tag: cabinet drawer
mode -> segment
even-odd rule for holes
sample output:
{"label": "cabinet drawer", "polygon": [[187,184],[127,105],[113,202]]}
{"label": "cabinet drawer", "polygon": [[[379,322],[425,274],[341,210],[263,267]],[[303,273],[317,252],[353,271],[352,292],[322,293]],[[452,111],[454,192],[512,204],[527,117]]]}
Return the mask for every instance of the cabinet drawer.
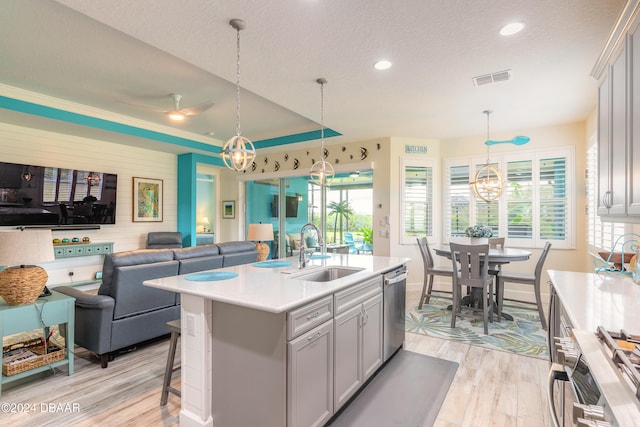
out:
{"label": "cabinet drawer", "polygon": [[334,302],[336,315],[341,313],[375,295],[382,292],[382,276],[377,276],[352,286],[347,289],[334,294],[335,301]]}
{"label": "cabinet drawer", "polygon": [[287,313],[287,339],[291,340],[303,333],[308,331],[333,317],[333,296],[328,296]]}

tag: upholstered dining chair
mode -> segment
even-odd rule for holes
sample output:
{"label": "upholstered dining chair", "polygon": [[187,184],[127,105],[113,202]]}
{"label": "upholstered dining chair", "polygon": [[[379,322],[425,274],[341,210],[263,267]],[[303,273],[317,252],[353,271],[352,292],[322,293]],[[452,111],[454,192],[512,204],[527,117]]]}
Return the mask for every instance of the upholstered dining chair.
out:
{"label": "upholstered dining chair", "polygon": [[[505,282],[513,283],[524,284],[533,286],[538,312],[543,330],[547,330],[547,324],[541,299],[540,285],[543,267],[551,246],[551,242],[546,242],[542,252],[538,260],[533,274],[523,274],[501,271],[497,276],[496,290],[498,310],[498,318],[502,315]],[[531,303],[527,301],[517,301],[522,302]]]}
{"label": "upholstered dining chair", "polygon": [[424,273],[423,276],[423,286],[418,309],[421,309],[424,303],[428,304],[431,296],[434,278],[434,276],[440,276],[452,278],[453,275],[451,267],[435,267],[433,256],[426,237],[416,238],[422,256]]}
{"label": "upholstered dining chair", "polygon": [[457,313],[462,307],[462,287],[471,288],[471,308],[475,310],[473,298],[480,292],[480,302],[483,314],[484,326],[484,333],[488,335],[488,323],[493,321],[493,310],[494,306],[493,297],[493,277],[488,274],[488,261],[489,245],[467,245],[450,243],[451,252],[452,268],[457,273],[453,275],[453,300],[451,318],[451,327],[455,328],[456,317]]}

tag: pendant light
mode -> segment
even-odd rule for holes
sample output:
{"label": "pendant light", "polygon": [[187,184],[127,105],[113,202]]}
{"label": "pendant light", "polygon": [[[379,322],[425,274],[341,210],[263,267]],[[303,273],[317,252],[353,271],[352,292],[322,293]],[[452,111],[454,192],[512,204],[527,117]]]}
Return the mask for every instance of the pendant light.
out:
{"label": "pendant light", "polygon": [[489,149],[490,145],[489,128],[489,117],[492,112],[491,110],[486,110],[482,112],[487,115],[487,140],[484,145],[487,145],[487,157],[486,164],[476,173],[474,181],[470,183],[476,197],[487,202],[495,201],[501,196],[504,186],[504,182],[502,173],[498,167],[490,164]]}
{"label": "pendant light", "polygon": [[250,140],[241,136],[240,117],[240,31],[246,28],[245,22],[239,19],[232,19],[229,23],[237,32],[237,59],[236,90],[237,103],[236,116],[237,122],[236,131],[236,135],[229,139],[222,148],[220,154],[227,168],[237,171],[242,171],[248,168],[255,159],[256,153],[254,146]]}
{"label": "pendant light", "polygon": [[312,165],[310,172],[311,181],[322,186],[329,184],[334,179],[334,168],[330,163],[326,161],[326,157],[324,143],[324,86],[327,82],[327,80],[323,78],[319,78],[315,81],[320,84],[321,92],[321,159]]}

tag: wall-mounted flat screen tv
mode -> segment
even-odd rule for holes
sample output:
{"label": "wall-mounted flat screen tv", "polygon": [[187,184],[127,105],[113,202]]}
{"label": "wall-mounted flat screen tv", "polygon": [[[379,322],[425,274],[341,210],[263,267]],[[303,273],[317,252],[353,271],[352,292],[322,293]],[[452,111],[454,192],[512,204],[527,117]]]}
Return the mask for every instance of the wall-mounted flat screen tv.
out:
{"label": "wall-mounted flat screen tv", "polygon": [[[286,218],[292,218],[297,217],[298,211],[298,198],[295,196],[286,196],[285,205],[286,203]],[[271,217],[278,217],[278,196],[273,194],[271,205]]]}
{"label": "wall-mounted flat screen tv", "polygon": [[18,226],[41,225],[59,226],[85,224],[115,224],[117,185],[117,175],[93,170],[81,170],[0,162],[0,226]]}

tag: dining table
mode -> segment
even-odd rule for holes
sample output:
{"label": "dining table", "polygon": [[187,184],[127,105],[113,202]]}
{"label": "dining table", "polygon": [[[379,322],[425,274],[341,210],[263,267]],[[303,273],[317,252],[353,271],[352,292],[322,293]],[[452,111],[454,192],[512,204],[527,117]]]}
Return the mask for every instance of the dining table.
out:
{"label": "dining table", "polygon": [[[513,262],[528,261],[531,255],[531,252],[527,250],[516,248],[505,247],[503,248],[489,248],[488,259],[488,264],[491,266],[499,266]],[[451,249],[449,244],[444,245],[436,245],[432,247],[436,255],[451,259]],[[462,305],[473,306],[475,302],[481,302],[482,298],[478,295],[471,294],[464,297],[462,301]],[[513,320],[512,316],[503,312],[502,317],[508,320]],[[473,288],[476,294],[480,294],[477,288]],[[494,312],[497,312],[497,304],[494,304]]]}

